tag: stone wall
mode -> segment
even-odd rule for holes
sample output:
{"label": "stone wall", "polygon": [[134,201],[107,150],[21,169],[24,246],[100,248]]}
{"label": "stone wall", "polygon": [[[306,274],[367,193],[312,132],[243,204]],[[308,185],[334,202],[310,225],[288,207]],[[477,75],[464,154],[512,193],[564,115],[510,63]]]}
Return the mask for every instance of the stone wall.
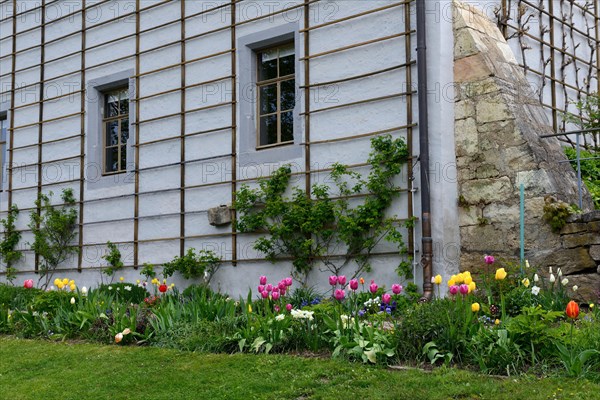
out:
{"label": "stone wall", "polygon": [[[585,252],[590,243],[562,248],[565,240],[569,243],[573,239],[554,233],[543,219],[544,198],[549,195],[568,203],[577,203],[576,176],[568,163],[558,163],[567,160],[556,138],[540,138],[541,135],[553,133],[541,106],[531,90],[512,52],[497,27],[479,9],[454,1],[454,27],[455,124],[455,145],[458,179],[459,224],[461,245],[460,268],[476,272],[483,264],[483,256],[489,253],[501,258],[518,259],[520,246],[519,235],[519,188],[522,183],[525,188],[525,211],[526,223],[525,240],[526,256],[532,264],[541,267],[557,265],[556,260],[570,260],[571,252]],[[573,276],[573,281],[580,280],[580,287],[591,294],[595,282]],[[584,209],[591,209],[591,198],[586,191],[584,198]],[[578,272],[580,268],[569,268],[566,263],[563,271]]]}

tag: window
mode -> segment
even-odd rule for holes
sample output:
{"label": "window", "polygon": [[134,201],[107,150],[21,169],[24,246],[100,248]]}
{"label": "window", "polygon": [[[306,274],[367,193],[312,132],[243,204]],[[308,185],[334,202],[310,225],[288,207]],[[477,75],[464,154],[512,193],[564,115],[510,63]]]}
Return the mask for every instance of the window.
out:
{"label": "window", "polygon": [[4,174],[5,154],[6,150],[7,126],[7,116],[5,112],[4,114],[0,114],[0,190],[1,192],[4,182]]}
{"label": "window", "polygon": [[295,104],[295,59],[294,42],[262,50],[257,52],[257,103],[258,107],[257,114],[257,148],[293,143],[294,138],[293,131],[294,121],[293,112]]}
{"label": "window", "polygon": [[129,136],[129,96],[127,88],[112,90],[104,93],[103,128],[104,145],[103,166],[103,174],[109,174],[118,173],[126,171],[127,161],[127,143]]}

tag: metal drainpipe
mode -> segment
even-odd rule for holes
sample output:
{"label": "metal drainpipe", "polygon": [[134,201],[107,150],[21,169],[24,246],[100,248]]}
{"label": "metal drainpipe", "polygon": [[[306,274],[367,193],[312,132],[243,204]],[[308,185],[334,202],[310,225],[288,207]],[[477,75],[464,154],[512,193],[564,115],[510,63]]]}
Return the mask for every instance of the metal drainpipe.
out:
{"label": "metal drainpipe", "polygon": [[419,121],[418,122],[420,146],[419,154],[421,180],[420,187],[421,202],[422,240],[422,254],[421,263],[423,267],[423,296],[420,300],[427,301],[431,300],[433,293],[433,285],[431,281],[432,275],[432,244],[430,210],[430,192],[428,172],[429,166],[428,114],[427,101],[427,76],[426,39],[425,0],[416,0],[416,14],[417,22],[416,26],[417,42],[418,94]]}

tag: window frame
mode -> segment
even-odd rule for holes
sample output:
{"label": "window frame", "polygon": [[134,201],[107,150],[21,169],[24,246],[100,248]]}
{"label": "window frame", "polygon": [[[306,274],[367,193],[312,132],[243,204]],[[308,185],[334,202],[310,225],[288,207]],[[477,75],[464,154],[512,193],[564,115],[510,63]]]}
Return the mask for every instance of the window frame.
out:
{"label": "window frame", "polygon": [[[125,86],[109,89],[102,92],[103,99],[102,116],[102,159],[102,176],[108,176],[127,172],[127,144],[131,132],[129,128],[130,122],[130,105],[129,88]],[[107,124],[111,122],[118,122],[118,128],[117,137],[118,141],[117,144],[109,146],[107,142]],[[117,147],[117,170],[113,171],[107,171],[107,149]],[[107,116],[108,112],[108,99],[115,93],[119,95],[117,108],[119,113],[115,116]],[[127,112],[121,115],[121,93],[127,94]],[[122,140],[122,127],[125,120],[127,121],[128,129],[128,136],[124,143]],[[122,166],[122,155],[123,147],[125,147],[125,161]]]}
{"label": "window frame", "polygon": [[[260,150],[275,147],[289,145],[294,143],[294,124],[292,121],[292,140],[282,141],[281,133],[282,127],[281,115],[284,113],[290,113],[294,114],[296,99],[296,55],[295,41],[292,39],[267,47],[254,50],[256,59],[255,77],[256,93],[256,150]],[[261,54],[270,50],[277,50],[276,64],[277,66],[277,77],[264,80],[260,80],[260,76]],[[274,115],[277,117],[277,142],[261,145],[261,118]],[[276,83],[276,100],[277,108],[275,112],[261,114],[261,88],[272,85]],[[293,49],[294,67],[294,73],[282,76],[280,76],[280,49],[291,45]],[[294,108],[283,110],[281,108],[281,83],[294,80]]]}

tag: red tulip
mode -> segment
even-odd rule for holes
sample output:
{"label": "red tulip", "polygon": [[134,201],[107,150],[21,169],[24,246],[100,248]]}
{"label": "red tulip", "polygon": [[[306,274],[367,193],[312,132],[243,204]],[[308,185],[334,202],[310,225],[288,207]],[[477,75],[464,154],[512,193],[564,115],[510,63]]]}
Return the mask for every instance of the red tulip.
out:
{"label": "red tulip", "polygon": [[159,291],[162,293],[164,293],[168,290],[168,286],[165,284],[161,284],[159,287]]}
{"label": "red tulip", "polygon": [[575,319],[578,317],[579,313],[579,307],[577,303],[575,301],[571,300],[567,305],[566,310],[566,315],[570,318]]}
{"label": "red tulip", "polygon": [[31,279],[29,279],[24,281],[24,288],[30,289],[33,288],[33,280]]}

